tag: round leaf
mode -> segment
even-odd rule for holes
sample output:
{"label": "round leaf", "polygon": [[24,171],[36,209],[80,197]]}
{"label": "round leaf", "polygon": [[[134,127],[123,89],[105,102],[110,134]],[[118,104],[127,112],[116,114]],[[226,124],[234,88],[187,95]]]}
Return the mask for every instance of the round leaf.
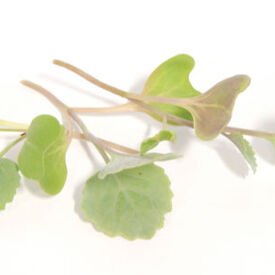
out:
{"label": "round leaf", "polygon": [[96,173],[87,181],[83,193],[82,204],[82,208],[86,216],[94,225],[97,229],[110,236],[122,236],[127,239],[132,240],[137,238],[150,239],[155,234],[156,230],[163,226],[164,218],[164,214],[171,211],[171,199],[173,195],[170,189],[170,182],[163,169],[152,164],[125,170],[115,174],[106,176],[104,179],[99,179]]}

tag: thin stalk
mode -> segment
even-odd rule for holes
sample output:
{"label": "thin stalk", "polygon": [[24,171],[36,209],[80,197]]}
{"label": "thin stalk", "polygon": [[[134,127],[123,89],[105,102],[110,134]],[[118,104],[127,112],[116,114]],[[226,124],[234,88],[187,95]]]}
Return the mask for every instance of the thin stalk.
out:
{"label": "thin stalk", "polygon": [[0,128],[0,132],[24,132],[28,129],[26,128],[20,128],[22,129],[18,128]]}
{"label": "thin stalk", "polygon": [[100,107],[96,108],[84,107],[70,107],[69,109],[77,113],[115,113],[126,112],[130,112],[137,111],[137,109],[135,105],[131,103],[125,103],[127,104],[122,104],[114,106],[108,107]]}
{"label": "thin stalk", "polygon": [[10,121],[2,120],[0,120],[0,124],[1,126],[5,126],[17,128],[28,128],[29,125],[28,124],[24,124]]}
{"label": "thin stalk", "polygon": [[54,105],[63,113],[66,111],[68,107],[56,97],[50,92],[41,86],[37,84],[27,80],[22,80],[21,83],[26,86],[36,91],[44,96]]}
{"label": "thin stalk", "polygon": [[263,138],[270,137],[275,137],[275,133],[262,131],[251,130],[242,128],[232,127],[226,127],[224,131],[222,132],[238,132],[243,134],[246,135],[257,137]]}
{"label": "thin stalk", "polygon": [[[144,101],[160,102],[162,103],[178,105],[179,103],[178,99],[176,98],[171,98],[152,96],[146,96],[135,94],[130,93],[117,88],[107,84],[97,79],[89,74],[78,68],[70,64],[63,61],[57,60],[53,60],[53,64],[63,67],[73,72],[90,82],[99,87],[112,93],[128,99],[134,99]],[[184,105],[185,99],[182,99],[182,103],[181,106],[180,104],[181,108],[183,103]],[[188,101],[187,99],[186,102]]]}
{"label": "thin stalk", "polygon": [[67,124],[68,128],[68,146],[71,140],[71,136],[73,131],[73,126],[70,117],[68,113],[69,108],[61,101],[50,92],[41,86],[37,84],[27,80],[22,80],[21,83],[26,86],[32,89],[46,97],[52,104],[56,106],[63,116]]}
{"label": "thin stalk", "polygon": [[[106,146],[111,147],[116,150],[129,154],[139,154],[139,151],[133,149],[128,147],[105,140],[106,139],[96,138],[100,141],[106,145]],[[88,139],[81,133],[73,132],[73,136],[74,138],[83,139],[88,141],[93,142],[90,138]]]}
{"label": "thin stalk", "polygon": [[21,135],[21,136],[6,146],[0,153],[0,158],[4,156],[9,150],[22,140],[26,137],[25,135]]}
{"label": "thin stalk", "polygon": [[73,112],[69,110],[68,112],[69,114],[79,127],[82,130],[84,137],[91,141],[94,145],[106,163],[110,162],[109,161],[109,158],[103,148],[106,148],[106,145],[97,139],[94,135],[90,133],[86,126],[78,116]]}
{"label": "thin stalk", "polygon": [[97,79],[80,69],[68,63],[58,60],[53,60],[53,64],[63,67],[77,74],[88,81],[101,88],[109,91],[120,96],[123,96],[124,98],[126,92],[122,90],[116,88],[101,81]]}
{"label": "thin stalk", "polygon": [[[93,84],[102,88],[112,93],[128,99],[135,103],[152,112],[159,115],[161,115],[162,119],[165,114],[167,115],[167,119],[177,124],[186,126],[193,127],[193,122],[171,115],[165,112],[160,111],[156,108],[151,108],[151,105],[146,104],[144,101],[149,101],[175,105],[182,107],[187,106],[189,102],[188,99],[181,99],[179,104],[179,99],[175,98],[171,98],[151,96],[146,96],[129,93],[122,90],[116,88],[100,81],[87,73],[76,67],[68,63],[54,59],[53,63],[60,66],[65,68],[77,74]],[[252,130],[233,127],[226,127],[223,132],[225,133],[232,132],[239,132],[245,135],[253,136],[258,137],[275,137],[275,133],[266,132],[262,131],[256,131]]]}

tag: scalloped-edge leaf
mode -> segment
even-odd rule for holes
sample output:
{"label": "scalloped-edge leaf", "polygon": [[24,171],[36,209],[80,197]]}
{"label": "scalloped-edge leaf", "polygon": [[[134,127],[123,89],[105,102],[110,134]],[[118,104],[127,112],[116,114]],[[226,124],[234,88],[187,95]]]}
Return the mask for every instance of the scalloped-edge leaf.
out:
{"label": "scalloped-edge leaf", "polygon": [[139,155],[127,155],[115,154],[111,154],[112,158],[111,159],[105,166],[102,170],[99,171],[98,176],[101,179],[105,178],[106,176],[110,174],[114,174],[123,170],[131,168],[143,166],[152,163],[160,161],[166,161],[175,159],[180,157],[180,155],[178,155],[171,153],[166,154],[154,153],[149,153],[141,156]]}
{"label": "scalloped-edge leaf", "polygon": [[[143,89],[142,94],[149,96],[156,96],[178,98],[187,98],[199,95],[200,94],[191,84],[189,79],[189,75],[193,68],[195,63],[193,58],[191,56],[184,54],[180,54],[169,59],[164,62],[155,69],[151,74],[147,80]],[[193,120],[192,115],[184,108],[168,104],[158,103],[148,103],[160,109],[165,112],[169,113],[188,120]]]}
{"label": "scalloped-edge leaf", "polygon": [[172,201],[173,194],[170,189],[170,182],[163,169],[153,164],[143,166],[129,169],[107,176],[103,179],[100,179],[97,174],[88,179],[85,185],[81,205],[86,218],[91,222],[97,230],[102,232],[111,237],[117,236],[121,236],[129,240],[134,240],[138,238],[144,239],[148,239],[152,238],[157,230],[163,227],[164,219],[164,215],[172,209]]}
{"label": "scalloped-edge leaf", "polygon": [[55,117],[48,115],[40,115],[33,120],[27,131],[26,140],[18,157],[18,165],[23,175],[27,178],[37,180],[42,188],[46,193],[54,195],[61,191],[66,181],[67,171],[65,159],[67,148],[67,140],[64,126],[61,125]]}
{"label": "scalloped-edge leaf", "polygon": [[157,146],[161,141],[174,141],[176,137],[175,133],[169,130],[161,130],[159,133],[152,137],[148,138],[141,143],[140,148],[140,153],[143,154],[144,154],[150,150],[151,150]]}
{"label": "scalloped-edge leaf", "polygon": [[12,201],[16,193],[16,189],[19,187],[20,183],[20,176],[18,172],[18,168],[16,164],[12,161],[8,159],[4,158],[0,158],[0,210],[6,209],[5,208],[6,204]]}
{"label": "scalloped-edge leaf", "polygon": [[226,135],[226,136],[230,141],[234,143],[241,153],[246,160],[249,165],[254,173],[255,173],[257,168],[257,164],[255,156],[255,153],[249,142],[245,139],[241,133],[236,132],[232,132],[232,133]]}

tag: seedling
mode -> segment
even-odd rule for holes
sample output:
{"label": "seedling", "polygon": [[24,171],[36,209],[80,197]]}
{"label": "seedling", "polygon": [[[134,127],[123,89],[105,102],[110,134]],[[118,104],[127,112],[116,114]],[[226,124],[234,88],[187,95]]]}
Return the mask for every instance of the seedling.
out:
{"label": "seedling", "polygon": [[[24,80],[22,84],[29,87],[43,95],[55,105],[60,111],[64,120],[62,125],[54,116],[43,114],[33,119],[29,125],[8,121],[0,120],[1,131],[19,132],[20,136],[4,148],[0,154],[0,209],[4,209],[7,203],[12,201],[20,182],[20,174],[29,179],[36,180],[44,191],[52,196],[61,192],[67,179],[66,153],[73,138],[81,139],[94,145],[106,164],[103,168],[87,180],[84,187],[81,206],[86,218],[93,224],[96,229],[110,236],[121,236],[129,240],[133,240],[138,238],[147,239],[152,238],[156,231],[163,226],[165,214],[172,209],[172,195],[169,179],[162,168],[154,163],[178,158],[179,155],[172,153],[162,154],[151,151],[162,141],[173,142],[176,136],[169,128],[168,124],[193,128],[198,138],[205,140],[211,140],[221,135],[230,140],[238,149],[255,173],[257,165],[253,149],[244,136],[253,136],[266,139],[275,145],[275,133],[228,127],[235,101],[238,95],[246,89],[250,83],[250,78],[245,75],[236,75],[220,82],[204,93],[198,91],[190,84],[189,75],[194,66],[194,60],[189,55],[181,54],[164,62],[151,74],[146,82],[141,94],[134,94],[118,89],[100,81],[81,70],[67,63],[54,59],[54,64],[68,69],[101,88],[114,94],[128,99],[128,103],[105,108],[95,108],[69,107],[47,90],[37,84]],[[84,113],[95,113],[130,112],[143,112],[160,121],[160,131],[153,136],[141,142],[139,150],[134,149],[102,139],[91,133],[79,116]],[[17,163],[3,157],[13,146],[22,141],[24,142],[19,154]]]}

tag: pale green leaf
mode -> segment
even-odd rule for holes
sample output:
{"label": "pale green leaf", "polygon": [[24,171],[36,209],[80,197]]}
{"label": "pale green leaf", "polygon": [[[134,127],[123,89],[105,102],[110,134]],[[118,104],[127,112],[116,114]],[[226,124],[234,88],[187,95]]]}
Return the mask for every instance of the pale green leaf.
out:
{"label": "pale green leaf", "polygon": [[[178,98],[186,98],[196,96],[200,94],[198,91],[193,88],[189,80],[189,75],[192,70],[194,66],[194,61],[192,57],[188,55],[184,54],[180,54],[169,59],[156,68],[153,72],[149,77],[145,84],[142,94],[149,96],[156,96]],[[192,120],[191,114],[184,108],[167,104],[159,103],[148,103],[166,112],[180,117],[185,119]]]}
{"label": "pale green leaf", "polygon": [[33,120],[27,132],[26,140],[20,153],[18,159],[18,164],[21,171],[25,177],[38,181],[44,191],[50,194],[56,194],[61,191],[66,181],[67,171],[65,160],[67,145],[67,141],[64,127],[60,125],[57,119],[49,115],[40,115]]}
{"label": "pale green leaf", "polygon": [[232,132],[232,133],[226,135],[236,146],[239,150],[250,166],[252,170],[254,173],[256,172],[257,164],[255,156],[255,153],[253,149],[247,140],[245,139],[241,133],[236,132]]}
{"label": "pale green leaf", "polygon": [[140,153],[143,154],[154,148],[162,141],[174,141],[176,137],[174,132],[173,132],[169,130],[161,130],[158,134],[143,141],[140,146]]}
{"label": "pale green leaf", "polygon": [[164,215],[172,209],[171,200],[173,195],[170,189],[170,182],[163,169],[150,163],[149,165],[128,169],[113,175],[109,175],[101,180],[96,174],[87,181],[83,192],[82,203],[82,208],[87,219],[93,223],[96,229],[110,236],[121,236],[132,241],[137,238],[148,239],[152,238],[156,231],[162,227],[164,222]]}
{"label": "pale green leaf", "polygon": [[17,165],[12,161],[8,159],[4,158],[0,158],[0,210],[4,209],[7,203],[12,201],[15,194],[16,194],[16,190],[19,186],[20,181],[20,177],[18,171]]}
{"label": "pale green leaf", "polygon": [[172,160],[176,158],[179,158],[181,156],[174,154],[170,153],[166,154],[154,153],[149,153],[141,156],[139,155],[127,155],[115,154],[111,154],[112,158],[111,159],[105,166],[102,170],[99,171],[98,176],[101,180],[105,177],[110,174],[114,174],[123,170],[131,168],[143,166],[147,164],[153,163],[159,161],[165,161]]}

